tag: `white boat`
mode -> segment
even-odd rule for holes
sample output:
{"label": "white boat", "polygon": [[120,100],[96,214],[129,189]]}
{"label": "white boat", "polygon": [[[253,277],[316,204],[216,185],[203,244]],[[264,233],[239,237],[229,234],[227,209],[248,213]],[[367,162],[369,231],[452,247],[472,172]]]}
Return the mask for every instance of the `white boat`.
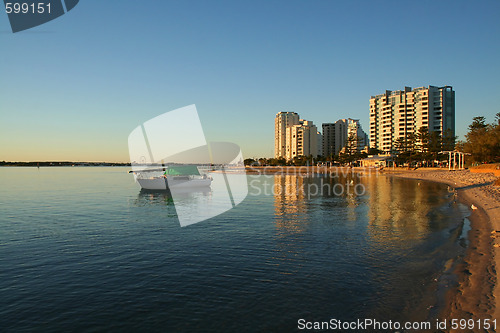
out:
{"label": "white boat", "polygon": [[208,187],[211,185],[213,179],[206,174],[200,174],[198,167],[193,165],[194,166],[169,166],[161,170],[155,169],[149,170],[131,171],[135,176],[137,182],[138,182],[142,189],[151,190],[165,190],[188,189],[194,189]]}

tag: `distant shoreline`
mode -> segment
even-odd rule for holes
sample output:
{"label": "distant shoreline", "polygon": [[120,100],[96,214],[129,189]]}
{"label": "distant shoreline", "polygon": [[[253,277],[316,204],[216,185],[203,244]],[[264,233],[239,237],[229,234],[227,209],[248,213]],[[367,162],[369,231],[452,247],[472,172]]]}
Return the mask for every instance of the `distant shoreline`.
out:
{"label": "distant shoreline", "polygon": [[82,162],[60,161],[50,161],[18,162],[10,162],[0,161],[0,167],[49,167],[82,166],[129,166],[130,168],[130,163],[110,162]]}

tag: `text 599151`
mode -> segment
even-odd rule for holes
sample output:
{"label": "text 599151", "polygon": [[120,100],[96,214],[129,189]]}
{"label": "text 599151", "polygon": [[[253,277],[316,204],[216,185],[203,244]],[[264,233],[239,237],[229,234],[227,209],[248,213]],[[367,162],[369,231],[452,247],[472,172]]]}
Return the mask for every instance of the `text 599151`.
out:
{"label": "text 599151", "polygon": [[9,14],[13,13],[18,14],[20,13],[25,14],[37,14],[50,13],[51,9],[51,3],[34,3],[8,2],[5,3],[6,13]]}

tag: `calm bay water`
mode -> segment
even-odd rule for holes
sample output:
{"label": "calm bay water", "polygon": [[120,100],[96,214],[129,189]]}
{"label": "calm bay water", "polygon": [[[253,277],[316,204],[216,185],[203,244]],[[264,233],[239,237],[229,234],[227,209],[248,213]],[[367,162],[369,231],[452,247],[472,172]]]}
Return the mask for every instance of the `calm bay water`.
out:
{"label": "calm bay water", "polygon": [[[228,332],[287,332],[296,330],[299,317],[313,322],[335,318],[345,321],[368,317],[382,320],[426,319],[438,301],[434,296],[438,279],[447,261],[464,252],[462,228],[467,209],[453,200],[445,185],[379,176],[336,178],[281,176],[249,176],[250,193],[243,203],[228,212],[206,221],[183,228],[179,226],[172,200],[166,194],[141,192],[125,168],[0,168],[0,329],[8,331],[119,331],[128,330]],[[353,187],[341,194],[300,192],[312,184],[327,184],[361,184],[366,191],[355,193]]]}

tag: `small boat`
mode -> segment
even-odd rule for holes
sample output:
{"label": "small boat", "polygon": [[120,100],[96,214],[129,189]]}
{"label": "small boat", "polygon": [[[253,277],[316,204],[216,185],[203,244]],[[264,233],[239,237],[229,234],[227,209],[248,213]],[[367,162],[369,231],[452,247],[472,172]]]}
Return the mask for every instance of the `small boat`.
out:
{"label": "small boat", "polygon": [[194,189],[208,187],[211,185],[213,179],[205,173],[201,174],[198,167],[195,165],[183,165],[181,166],[170,166],[160,169],[153,169],[135,170],[129,172],[134,173],[136,181],[138,182],[142,189],[149,190],[166,190],[189,189]]}

